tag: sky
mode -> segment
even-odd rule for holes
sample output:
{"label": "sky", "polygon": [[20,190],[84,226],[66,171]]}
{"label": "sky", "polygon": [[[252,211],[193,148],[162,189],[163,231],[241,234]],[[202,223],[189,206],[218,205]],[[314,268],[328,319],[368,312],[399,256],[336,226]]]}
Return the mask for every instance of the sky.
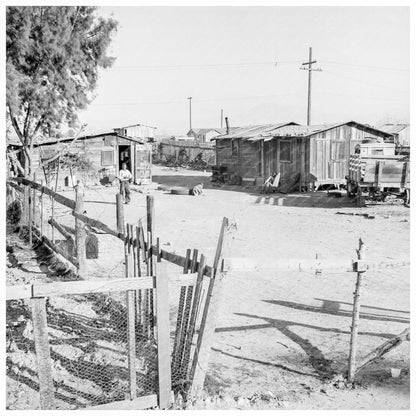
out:
{"label": "sky", "polygon": [[100,131],[138,123],[155,126],[159,135],[185,135],[190,127],[188,97],[192,97],[192,128],[221,127],[221,108],[232,126],[294,121],[302,124],[306,124],[307,104],[308,72],[299,68],[308,60],[309,47],[313,47],[314,68],[323,70],[312,72],[312,87],[311,124],[338,122],[353,120],[374,125],[383,121],[402,122],[409,120],[410,56],[409,28],[410,24],[408,7],[206,7],[99,7],[99,15],[112,16],[119,21],[119,27],[108,52],[117,59],[112,68],[101,70],[96,96],[87,109],[80,113],[80,121],[88,124],[87,131]]}

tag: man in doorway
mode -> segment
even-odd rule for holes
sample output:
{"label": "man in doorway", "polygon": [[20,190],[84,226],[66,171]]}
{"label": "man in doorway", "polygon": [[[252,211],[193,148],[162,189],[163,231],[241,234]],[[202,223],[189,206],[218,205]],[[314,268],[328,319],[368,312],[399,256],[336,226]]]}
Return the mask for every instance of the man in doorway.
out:
{"label": "man in doorway", "polygon": [[132,178],[132,174],[131,173],[127,168],[127,167],[126,163],[122,163],[122,169],[121,169],[119,174],[120,188],[120,194],[123,195],[125,204],[129,204],[130,202],[130,182]]}

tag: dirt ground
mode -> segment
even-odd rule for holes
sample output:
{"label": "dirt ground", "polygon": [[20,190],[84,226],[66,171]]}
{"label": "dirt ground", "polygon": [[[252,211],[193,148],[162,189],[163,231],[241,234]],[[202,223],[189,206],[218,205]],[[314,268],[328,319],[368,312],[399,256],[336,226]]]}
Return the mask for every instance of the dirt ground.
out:
{"label": "dirt ground", "polygon": [[[221,308],[206,386],[206,393],[211,396],[248,397],[269,391],[278,401],[281,409],[408,409],[410,405],[409,343],[405,342],[379,362],[371,365],[358,375],[356,389],[338,387],[327,381],[345,369],[348,355],[353,295],[356,277],[355,273],[336,273],[278,272],[259,270],[255,272],[227,272],[223,282]],[[126,222],[135,223],[146,216],[146,193],[155,196],[155,230],[160,239],[162,248],[183,255],[187,248],[197,248],[208,257],[208,264],[212,263],[222,219],[228,216],[233,230],[224,255],[231,257],[313,260],[317,253],[324,259],[355,258],[360,236],[368,248],[367,257],[369,261],[403,262],[402,266],[367,272],[364,278],[359,336],[358,359],[409,326],[410,312],[409,252],[410,248],[410,210],[402,205],[356,207],[346,198],[329,197],[324,193],[265,196],[239,187],[213,187],[210,183],[210,173],[155,167],[153,173],[154,183],[172,186],[191,186],[203,181],[205,187],[203,196],[173,195],[154,187],[146,190],[134,186],[131,205],[125,205]],[[88,260],[88,269],[92,276],[115,278],[123,275],[122,245],[109,236],[100,235],[100,260]],[[88,215],[116,228],[115,203],[116,187],[86,189],[85,206]],[[400,378],[392,378],[390,368],[402,369]],[[353,215],[340,215],[336,212],[370,214],[376,218]],[[226,408],[226,404],[208,404],[203,408]],[[62,193],[72,198],[71,191]]]}

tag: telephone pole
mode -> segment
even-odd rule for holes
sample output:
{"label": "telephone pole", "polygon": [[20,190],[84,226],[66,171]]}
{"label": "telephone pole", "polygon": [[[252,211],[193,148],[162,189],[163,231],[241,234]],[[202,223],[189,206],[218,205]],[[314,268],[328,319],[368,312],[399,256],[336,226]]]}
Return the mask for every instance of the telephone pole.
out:
{"label": "telephone pole", "polygon": [[311,95],[312,75],[312,71],[322,71],[322,69],[320,68],[312,68],[313,63],[314,64],[318,62],[316,60],[312,60],[312,47],[310,47],[309,50],[309,62],[305,62],[301,65],[308,65],[308,67],[302,67],[299,69],[303,70],[307,70],[308,72],[308,95],[307,116],[307,125],[310,125],[311,119]]}
{"label": "telephone pole", "polygon": [[190,131],[192,128],[192,97],[188,97],[189,103],[189,115]]}

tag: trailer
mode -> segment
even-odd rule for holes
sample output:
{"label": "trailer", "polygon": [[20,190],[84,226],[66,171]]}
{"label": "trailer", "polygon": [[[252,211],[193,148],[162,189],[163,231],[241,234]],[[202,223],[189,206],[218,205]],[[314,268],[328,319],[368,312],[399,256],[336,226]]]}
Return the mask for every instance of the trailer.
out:
{"label": "trailer", "polygon": [[357,197],[357,206],[364,206],[366,200],[370,200],[374,202],[382,202],[401,203],[410,204],[410,158],[405,155],[391,155],[369,154],[365,152],[363,156],[363,153],[351,155],[349,159],[349,167],[347,179],[347,191],[348,195]]}

